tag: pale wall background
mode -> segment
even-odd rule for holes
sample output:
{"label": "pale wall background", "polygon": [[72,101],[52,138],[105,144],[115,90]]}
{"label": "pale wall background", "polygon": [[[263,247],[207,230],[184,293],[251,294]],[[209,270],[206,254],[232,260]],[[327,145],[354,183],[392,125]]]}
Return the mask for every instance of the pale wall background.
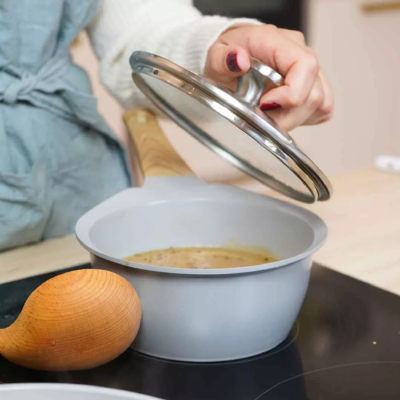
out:
{"label": "pale wall background", "polygon": [[[400,11],[392,11],[376,13],[365,13],[362,9],[362,5],[371,0],[309,0],[308,15],[309,41],[316,51],[321,63],[333,86],[336,97],[336,107],[334,119],[323,126],[307,127],[301,128],[292,133],[299,145],[324,171],[330,175],[349,170],[362,168],[371,165],[378,154],[400,155]],[[228,176],[236,177],[238,172],[212,154],[171,123],[167,121],[160,121],[171,141],[196,172],[204,178],[213,180]],[[84,35],[72,51],[76,61],[88,70],[93,84],[94,91],[99,100],[99,110],[118,135],[127,143],[127,136],[121,117],[123,111],[119,105],[100,84],[98,78],[98,64],[86,36]]]}

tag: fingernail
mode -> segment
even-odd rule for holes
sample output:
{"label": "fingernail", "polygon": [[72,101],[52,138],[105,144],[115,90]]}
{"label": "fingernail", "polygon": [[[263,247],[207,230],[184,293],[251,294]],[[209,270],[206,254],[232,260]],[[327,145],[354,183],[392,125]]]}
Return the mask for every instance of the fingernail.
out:
{"label": "fingernail", "polygon": [[280,109],[281,107],[282,106],[275,102],[271,102],[273,103],[265,103],[260,106],[261,110],[264,111],[270,111]]}
{"label": "fingernail", "polygon": [[238,56],[237,52],[232,52],[228,54],[227,59],[227,65],[230,71],[235,72],[240,72],[241,70],[241,68],[239,67],[237,58]]}

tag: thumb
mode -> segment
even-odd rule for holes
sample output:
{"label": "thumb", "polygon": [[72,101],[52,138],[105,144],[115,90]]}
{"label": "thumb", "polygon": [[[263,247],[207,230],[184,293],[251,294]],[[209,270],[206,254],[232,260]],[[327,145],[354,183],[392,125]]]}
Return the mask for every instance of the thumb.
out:
{"label": "thumb", "polygon": [[210,48],[207,59],[205,70],[205,75],[219,82],[227,84],[236,80],[238,76],[242,75],[248,71],[250,67],[250,62],[248,54],[246,50],[240,47],[227,45],[220,43],[218,43]]}

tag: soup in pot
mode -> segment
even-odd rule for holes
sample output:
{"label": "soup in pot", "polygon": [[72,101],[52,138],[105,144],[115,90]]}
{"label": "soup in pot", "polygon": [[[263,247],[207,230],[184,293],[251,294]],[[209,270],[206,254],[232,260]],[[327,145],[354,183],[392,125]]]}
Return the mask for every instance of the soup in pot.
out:
{"label": "soup in pot", "polygon": [[277,257],[265,250],[259,252],[246,249],[241,249],[225,247],[187,247],[185,248],[171,248],[159,250],[154,250],[133,255],[125,258],[126,260],[154,266],[196,269],[208,269],[231,268],[260,265],[277,261]]}

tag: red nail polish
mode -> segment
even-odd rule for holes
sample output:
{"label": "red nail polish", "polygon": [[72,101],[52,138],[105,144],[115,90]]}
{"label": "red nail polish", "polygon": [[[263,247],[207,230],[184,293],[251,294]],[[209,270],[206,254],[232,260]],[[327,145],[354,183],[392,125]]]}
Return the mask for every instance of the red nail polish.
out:
{"label": "red nail polish", "polygon": [[276,110],[282,108],[278,103],[273,102],[271,103],[265,103],[260,106],[260,109],[263,111],[271,111]]}
{"label": "red nail polish", "polygon": [[226,61],[228,67],[230,71],[235,72],[240,72],[241,70],[241,69],[238,64],[237,58],[238,54],[236,52],[232,52],[228,54]]}

